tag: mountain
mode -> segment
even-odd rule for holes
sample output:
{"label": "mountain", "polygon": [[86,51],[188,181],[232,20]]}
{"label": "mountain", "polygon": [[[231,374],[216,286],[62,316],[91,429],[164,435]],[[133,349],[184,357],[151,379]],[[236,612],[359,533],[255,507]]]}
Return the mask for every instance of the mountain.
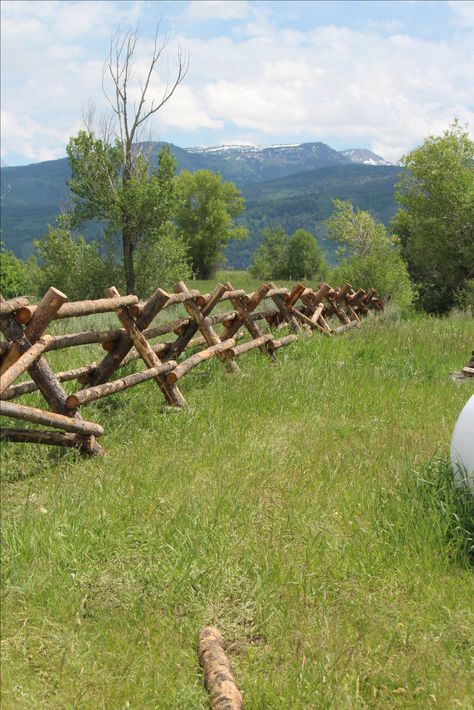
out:
{"label": "mountain", "polygon": [[359,149],[350,149],[339,151],[341,155],[347,158],[353,163],[377,166],[384,165],[392,165],[390,162],[386,161],[380,156],[366,149]]}
{"label": "mountain", "polygon": [[[168,144],[177,161],[178,170],[210,169],[221,174],[224,179],[233,181],[242,189],[247,201],[246,219],[252,236],[246,246],[241,244],[229,246],[229,257],[231,265],[246,266],[250,260],[250,249],[254,249],[264,225],[278,219],[291,231],[300,226],[311,229],[327,217],[331,196],[357,200],[358,196],[370,207],[377,201],[377,194],[381,189],[385,200],[393,206],[391,187],[381,179],[373,160],[382,160],[380,167],[390,167],[386,162],[368,151],[354,149],[346,155],[319,141],[294,145],[254,146],[227,146],[184,149]],[[54,224],[56,214],[68,208],[69,196],[66,181],[70,175],[68,158],[24,166],[4,167],[1,171],[1,217],[2,241],[21,258],[26,258],[33,252],[33,241],[45,235],[48,224]],[[153,164],[164,143],[144,143],[140,147],[151,154]],[[93,224],[84,231],[86,238],[93,238],[97,232]],[[357,172],[358,167],[368,171],[363,177]]]}
{"label": "mountain", "polygon": [[284,178],[247,186],[241,190],[246,200],[246,209],[241,221],[249,230],[249,237],[246,241],[230,243],[227,250],[228,263],[237,268],[246,268],[249,264],[253,253],[261,242],[263,229],[267,226],[281,224],[289,234],[301,227],[316,235],[328,261],[334,265],[337,261],[336,253],[337,245],[326,238],[324,223],[333,211],[332,199],[350,200],[356,208],[370,211],[379,220],[387,224],[395,213],[396,207],[393,197],[394,187],[399,178],[401,169],[395,166],[374,166],[358,164],[351,164],[317,169],[300,173]]}

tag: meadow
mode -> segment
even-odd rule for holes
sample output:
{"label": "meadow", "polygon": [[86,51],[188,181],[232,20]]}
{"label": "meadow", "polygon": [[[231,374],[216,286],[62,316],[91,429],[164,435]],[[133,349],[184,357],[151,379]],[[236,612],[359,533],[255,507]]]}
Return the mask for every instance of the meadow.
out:
{"label": "meadow", "polygon": [[[448,448],[456,417],[473,391],[474,380],[452,381],[448,373],[462,368],[472,348],[473,318],[461,312],[442,319],[413,314],[403,317],[389,308],[381,317],[366,319],[358,330],[331,338],[314,335],[278,351],[275,365],[255,351],[239,358],[242,375],[228,375],[216,360],[194,369],[180,385],[190,406],[182,412],[164,410],[158,389],[151,382],[92,405],[83,413],[106,427],[104,459],[85,459],[72,450],[5,444],[2,453],[2,692],[4,709],[108,709],[176,708],[187,710],[210,707],[195,652],[200,628],[215,623],[229,643],[228,654],[247,709],[474,708],[474,607],[473,602],[474,502],[452,487]],[[77,365],[69,351],[50,354],[58,367]],[[248,277],[235,274],[234,287],[251,287]]]}

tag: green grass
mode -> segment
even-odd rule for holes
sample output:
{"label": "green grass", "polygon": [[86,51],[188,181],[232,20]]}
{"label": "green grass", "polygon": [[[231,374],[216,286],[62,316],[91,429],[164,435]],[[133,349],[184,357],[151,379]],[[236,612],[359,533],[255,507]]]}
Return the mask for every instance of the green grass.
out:
{"label": "green grass", "polygon": [[276,366],[255,352],[239,358],[242,376],[228,376],[218,362],[209,362],[183,379],[182,389],[190,405],[187,411],[163,413],[158,388],[151,382],[84,409],[84,416],[105,425],[106,459],[85,460],[73,451],[4,445],[2,470],[3,596],[2,688],[4,708],[110,708],[208,708],[208,701],[197,662],[196,643],[200,627],[215,623],[232,644],[229,654],[247,708],[474,708],[473,639],[472,503],[452,489],[448,461],[449,443],[455,420],[472,391],[471,382],[453,382],[447,373],[461,368],[471,347],[473,320],[458,314],[448,319],[417,317],[404,321],[390,314],[365,322],[359,331],[330,339],[314,335],[278,352]]}

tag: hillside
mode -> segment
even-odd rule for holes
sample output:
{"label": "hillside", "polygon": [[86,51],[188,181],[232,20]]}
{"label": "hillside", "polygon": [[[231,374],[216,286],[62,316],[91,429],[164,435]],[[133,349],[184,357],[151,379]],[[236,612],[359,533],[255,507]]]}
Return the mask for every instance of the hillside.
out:
{"label": "hillside", "polygon": [[[396,167],[384,165],[380,167],[373,164],[376,159],[385,162],[378,156],[367,158],[366,152],[353,149],[350,158],[320,142],[297,145],[259,147],[247,146],[184,149],[170,144],[177,161],[178,170],[210,169],[221,174],[224,179],[234,181],[243,191],[248,203],[248,211],[244,219],[251,232],[251,238],[246,244],[230,245],[228,252],[229,264],[236,267],[248,266],[252,252],[259,241],[262,227],[277,220],[291,230],[301,226],[313,230],[320,227],[321,221],[329,215],[331,198],[338,197],[355,200],[358,206],[373,210],[380,219],[390,218],[394,210],[392,199],[393,184],[381,170],[396,172]],[[68,206],[68,191],[66,184],[70,172],[67,158],[24,166],[1,168],[1,217],[2,241],[21,258],[26,258],[32,253],[34,240],[44,236],[48,224],[53,224],[57,214]],[[153,156],[157,155],[164,143],[144,144]],[[84,231],[87,237],[95,237],[94,226]],[[330,257],[334,246],[328,245],[327,250]]]}
{"label": "hillside", "polygon": [[260,244],[264,227],[273,224],[282,224],[289,233],[301,227],[307,229],[316,235],[330,263],[336,263],[336,245],[325,237],[324,222],[332,213],[332,199],[351,200],[358,209],[370,210],[381,221],[387,224],[396,211],[396,207],[393,197],[394,188],[400,169],[394,166],[372,166],[351,164],[309,171],[281,179],[244,187],[242,191],[246,201],[246,211],[242,221],[250,230],[249,239],[244,242],[235,242],[230,244],[227,251],[229,263],[239,268],[246,268],[250,262],[252,253]]}

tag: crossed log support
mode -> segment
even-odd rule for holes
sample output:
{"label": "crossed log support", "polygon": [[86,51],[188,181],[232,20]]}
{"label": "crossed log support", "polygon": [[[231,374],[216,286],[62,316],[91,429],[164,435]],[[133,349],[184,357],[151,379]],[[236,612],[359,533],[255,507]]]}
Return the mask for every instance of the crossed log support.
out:
{"label": "crossed log support", "polygon": [[[230,282],[217,284],[212,293],[202,294],[180,281],[171,294],[159,288],[143,303],[134,295],[121,296],[115,287],[107,289],[104,298],[91,301],[67,302],[65,294],[51,287],[38,305],[31,305],[22,297],[6,301],[0,297],[0,329],[7,340],[0,342],[0,414],[41,426],[50,426],[53,430],[10,428],[0,430],[0,440],[29,443],[39,443],[78,448],[82,453],[93,456],[104,454],[96,439],[104,433],[101,425],[83,420],[77,408],[153,379],[168,405],[178,408],[186,407],[186,401],[177,384],[182,377],[204,361],[216,357],[230,373],[239,374],[236,357],[257,348],[274,363],[277,349],[297,340],[303,330],[331,335],[359,325],[362,317],[369,315],[370,309],[383,310],[383,304],[373,289],[354,291],[349,283],[335,289],[324,283],[315,291],[300,283],[289,291],[273,283],[263,284],[250,294],[234,288]],[[44,357],[49,351],[99,342],[105,353],[100,361],[64,372],[54,373]],[[51,335],[45,332],[52,320],[114,311],[121,327],[113,330]],[[153,326],[152,322],[165,308],[181,304],[187,312],[187,316]],[[35,391],[40,392],[50,410],[16,404],[10,400]],[[111,380],[113,374],[135,360],[143,360],[146,369]],[[60,383],[77,379],[82,388],[68,395]],[[233,310],[213,315],[214,307],[228,301]],[[152,345],[149,341],[157,336],[174,334],[174,339]],[[285,325],[292,333],[276,338],[275,329]],[[32,380],[16,382],[27,371]],[[333,329],[330,322],[334,316],[341,324]],[[262,322],[271,328],[267,333],[259,326]],[[221,324],[224,329],[219,333],[215,327]],[[251,338],[239,344],[246,334]],[[273,307],[262,307],[264,300]],[[188,350],[195,351],[186,357]]]}

